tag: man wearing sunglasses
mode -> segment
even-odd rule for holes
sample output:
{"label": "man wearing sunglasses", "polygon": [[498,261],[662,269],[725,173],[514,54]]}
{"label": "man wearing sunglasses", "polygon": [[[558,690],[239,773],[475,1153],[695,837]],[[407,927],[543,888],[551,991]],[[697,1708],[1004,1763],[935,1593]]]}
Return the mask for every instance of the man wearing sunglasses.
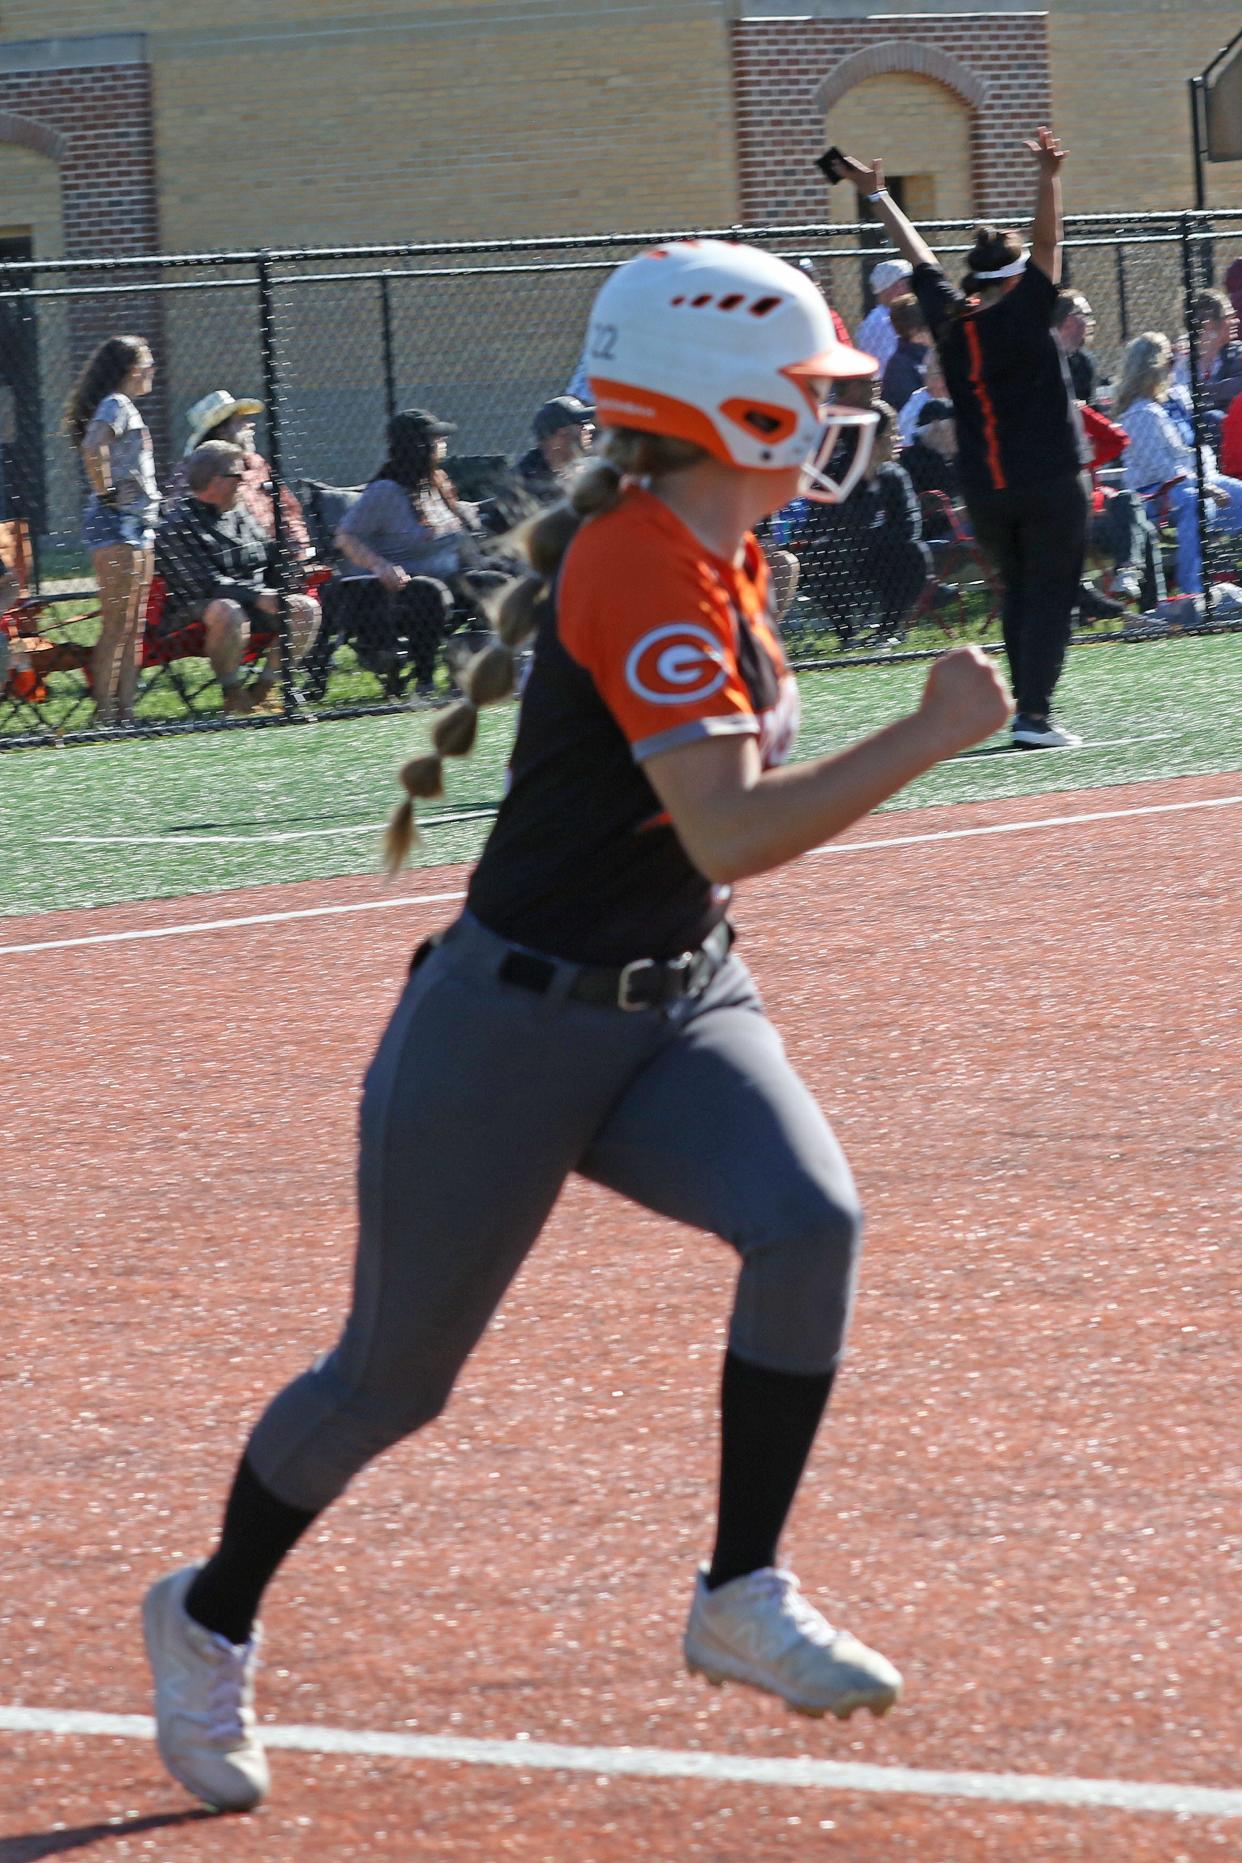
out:
{"label": "man wearing sunglasses", "polygon": [[[156,572],[165,584],[166,596],[158,631],[169,635],[202,623],[203,648],[222,687],[226,712],[248,713],[272,691],[279,677],[279,598],[274,587],[280,571],[277,549],[239,496],[246,460],[241,448],[223,441],[206,441],[188,456],[185,494],[163,520],[156,537]],[[316,636],[320,621],[319,605],[307,595],[288,595],[289,629],[295,662],[300,662]],[[263,667],[253,684],[246,684],[241,668],[252,635],[272,636]]]}

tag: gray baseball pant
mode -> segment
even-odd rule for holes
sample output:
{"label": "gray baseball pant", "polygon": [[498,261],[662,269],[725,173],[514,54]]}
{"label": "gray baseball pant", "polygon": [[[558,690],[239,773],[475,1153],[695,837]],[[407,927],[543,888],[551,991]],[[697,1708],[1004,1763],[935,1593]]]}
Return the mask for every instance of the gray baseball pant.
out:
{"label": "gray baseball pant", "polygon": [[257,1425],[247,1453],[258,1477],[278,1499],[309,1512],[325,1508],[369,1460],[441,1412],[462,1367],[546,1221],[566,1178],[576,1171],[661,1214],[714,1233],[735,1247],[740,1263],[729,1345],[739,1357],[769,1369],[808,1374],[830,1371],[839,1359],[851,1307],[862,1230],[849,1166],[817,1106],[789,1063],[743,963],[731,955],[701,995],[668,1008],[632,1012],[582,1003],[567,995],[577,967],[559,964],[549,990],[539,996],[496,975],[510,946],[466,915],[412,974],[365,1079],[358,1181],[360,1225],[352,1308],[338,1345],[278,1395]]}

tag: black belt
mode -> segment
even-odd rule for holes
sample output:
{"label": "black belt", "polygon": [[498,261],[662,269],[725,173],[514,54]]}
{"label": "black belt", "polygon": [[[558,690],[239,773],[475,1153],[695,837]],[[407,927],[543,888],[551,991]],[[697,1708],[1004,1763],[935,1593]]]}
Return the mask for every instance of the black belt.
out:
{"label": "black belt", "polygon": [[[566,992],[568,998],[594,1005],[632,1011],[662,1008],[703,991],[728,955],[733,941],[732,928],[723,920],[698,949],[667,960],[642,958],[620,966],[579,966]],[[497,974],[501,980],[539,994],[546,994],[565,965],[517,948],[509,950],[501,961]]]}

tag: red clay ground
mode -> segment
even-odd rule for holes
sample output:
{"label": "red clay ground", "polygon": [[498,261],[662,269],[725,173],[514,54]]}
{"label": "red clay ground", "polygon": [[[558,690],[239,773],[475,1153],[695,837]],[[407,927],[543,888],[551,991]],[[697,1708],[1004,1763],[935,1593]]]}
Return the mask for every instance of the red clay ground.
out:
{"label": "red clay ground", "polygon": [[[732,1273],[724,1249],[574,1185],[442,1420],[364,1476],[276,1583],[260,1702],[268,1719],[344,1727],[1165,1782],[1237,1788],[1242,1361],[1232,1262],[1242,1195],[1228,1098],[1239,1076],[1235,932],[1238,811],[1223,808],[820,858],[746,888],[738,915],[746,951],[791,1049],[845,1140],[870,1211],[868,1252],[852,1350],[788,1543],[807,1590],[901,1663],[908,1697],[886,1723],[807,1724],[739,1691],[710,1691],[679,1673],[677,1645],[692,1571],[711,1534],[714,1391]],[[352,1124],[358,1078],[416,937],[448,907],[351,915],[0,960],[10,1140],[1,1249],[6,1307],[1,1704],[132,1713],[149,1709],[134,1609],[152,1576],[207,1548],[243,1432],[270,1392],[333,1338],[348,1285]],[[139,1742],[0,1735],[0,1860],[68,1854],[260,1863],[362,1857],[600,1863],[802,1857],[928,1863],[1179,1863],[1242,1855],[1242,1822],[540,1773],[276,1753],[274,1802],[253,1820],[200,1819]],[[355,880],[0,923],[0,944],[380,895],[378,884]],[[856,840],[1237,793],[1236,776],[884,817]],[[445,869],[404,882],[410,894],[449,891],[461,876]]]}

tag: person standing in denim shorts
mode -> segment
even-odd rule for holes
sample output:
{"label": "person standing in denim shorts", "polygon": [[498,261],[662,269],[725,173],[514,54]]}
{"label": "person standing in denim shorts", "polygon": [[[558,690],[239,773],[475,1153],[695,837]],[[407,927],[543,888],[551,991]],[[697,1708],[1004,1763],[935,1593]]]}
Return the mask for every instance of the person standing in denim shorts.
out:
{"label": "person standing in denim shorts", "polygon": [[91,680],[96,703],[96,722],[102,725],[131,724],[137,683],[141,634],[152,571],[154,530],[160,508],[151,437],[135,402],[151,391],[155,363],[147,342],[136,336],[115,336],[101,344],[84,367],[66,405],[64,428],[78,448],[90,492],[83,519],[83,538],[89,550],[100,598],[101,626],[91,661]]}

